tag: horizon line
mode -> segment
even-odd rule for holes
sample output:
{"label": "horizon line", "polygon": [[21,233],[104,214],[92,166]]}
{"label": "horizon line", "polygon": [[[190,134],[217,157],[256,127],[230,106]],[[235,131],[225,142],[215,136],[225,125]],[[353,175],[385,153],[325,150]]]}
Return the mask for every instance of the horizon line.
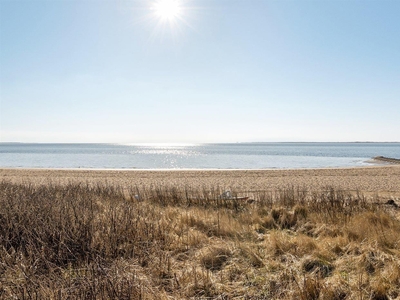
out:
{"label": "horizon line", "polygon": [[241,141],[233,142],[127,142],[129,143],[121,142],[18,142],[13,141],[11,142],[5,141],[7,142],[0,141],[0,144],[89,144],[93,144],[126,145],[156,145],[154,144],[163,145],[190,145],[213,144],[249,144],[280,143],[332,143],[363,143],[367,144],[380,143],[400,143],[400,141],[259,141],[239,142]]}

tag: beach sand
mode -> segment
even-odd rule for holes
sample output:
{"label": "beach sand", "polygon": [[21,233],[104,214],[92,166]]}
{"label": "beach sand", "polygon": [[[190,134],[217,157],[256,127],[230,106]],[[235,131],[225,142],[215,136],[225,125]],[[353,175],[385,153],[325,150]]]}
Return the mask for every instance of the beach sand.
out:
{"label": "beach sand", "polygon": [[229,189],[241,193],[250,193],[258,191],[272,191],[292,186],[301,188],[305,187],[309,190],[321,190],[332,187],[348,191],[354,191],[358,190],[369,195],[378,194],[382,196],[400,196],[400,165],[388,165],[386,166],[379,166],[352,168],[299,169],[283,170],[86,170],[76,169],[72,170],[66,169],[22,169],[6,168],[0,169],[0,179],[17,183],[46,184],[50,182],[55,184],[76,183],[96,183],[118,185],[126,188],[138,186],[175,186],[180,187],[187,186],[193,188],[203,188],[218,187],[224,190]]}

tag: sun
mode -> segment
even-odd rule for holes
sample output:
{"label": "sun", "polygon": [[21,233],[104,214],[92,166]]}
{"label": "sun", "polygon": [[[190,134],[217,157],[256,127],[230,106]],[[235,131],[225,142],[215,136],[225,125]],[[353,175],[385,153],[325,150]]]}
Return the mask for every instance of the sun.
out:
{"label": "sun", "polygon": [[157,39],[171,38],[177,42],[185,33],[187,28],[194,29],[194,28],[190,22],[195,14],[197,8],[191,6],[189,0],[142,0],[148,2],[148,12],[146,19],[149,25],[153,26],[153,30],[150,39],[153,39],[157,37]]}
{"label": "sun", "polygon": [[172,21],[179,17],[182,9],[179,1],[177,0],[158,0],[154,5],[153,9],[154,9],[156,16],[164,20]]}

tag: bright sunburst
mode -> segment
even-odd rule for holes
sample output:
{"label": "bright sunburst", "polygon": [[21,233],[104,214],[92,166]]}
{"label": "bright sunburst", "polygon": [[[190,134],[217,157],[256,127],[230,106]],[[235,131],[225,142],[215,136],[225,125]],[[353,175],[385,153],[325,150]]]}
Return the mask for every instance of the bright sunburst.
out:
{"label": "bright sunburst", "polygon": [[181,11],[182,9],[179,1],[177,0],[158,0],[154,5],[154,9],[156,16],[164,20],[173,21],[178,18],[180,17]]}
{"label": "bright sunburst", "polygon": [[154,27],[154,28],[150,37],[151,40],[158,39],[162,40],[171,38],[175,41],[181,39],[187,28],[194,29],[190,21],[192,21],[198,8],[191,6],[191,0],[143,0],[149,3],[149,14],[147,14],[146,18],[149,24]]}

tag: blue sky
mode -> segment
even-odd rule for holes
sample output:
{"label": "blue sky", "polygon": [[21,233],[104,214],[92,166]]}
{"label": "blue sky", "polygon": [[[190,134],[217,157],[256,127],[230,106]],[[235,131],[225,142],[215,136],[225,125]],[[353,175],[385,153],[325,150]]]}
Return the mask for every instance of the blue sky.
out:
{"label": "blue sky", "polygon": [[400,0],[369,1],[365,0],[273,0],[181,0],[179,18],[161,19],[152,8],[155,1],[79,0],[0,0],[0,142],[101,142],[124,143],[163,142],[242,142],[265,141],[400,141]]}

